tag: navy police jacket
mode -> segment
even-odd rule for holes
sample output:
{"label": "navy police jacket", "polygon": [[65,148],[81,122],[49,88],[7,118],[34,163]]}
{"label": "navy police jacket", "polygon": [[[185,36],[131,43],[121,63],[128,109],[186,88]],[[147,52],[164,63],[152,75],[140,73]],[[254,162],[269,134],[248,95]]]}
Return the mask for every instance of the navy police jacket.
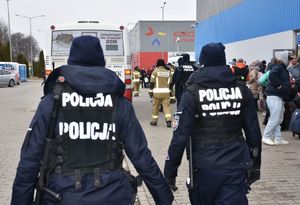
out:
{"label": "navy police jacket", "polygon": [[174,72],[174,73],[170,86],[171,90],[175,84],[175,97],[180,101],[181,96],[184,88],[185,88],[185,84],[190,76],[197,68],[198,67],[194,66],[194,63],[190,62],[190,56],[187,54],[183,54],[181,59],[182,59],[180,63],[176,68]]}
{"label": "navy police jacket", "polygon": [[[246,86],[243,95],[243,103],[241,109],[241,120],[239,125],[231,125],[234,126],[241,127],[245,134],[245,140],[241,140],[228,143],[215,143],[203,145],[194,141],[192,146],[193,150],[193,166],[200,169],[204,168],[223,169],[248,169],[253,166],[260,167],[260,160],[254,164],[251,159],[249,148],[254,147],[258,147],[261,151],[261,134],[257,116],[255,102],[251,92]],[[196,115],[207,115],[204,113],[198,113],[197,108],[197,102],[194,96],[187,87],[182,96],[180,105],[175,115],[173,125],[173,136],[168,151],[168,156],[165,162],[164,175],[168,178],[176,178],[178,168],[181,163],[182,156],[187,144],[189,137],[195,135],[197,130],[195,126],[201,126],[201,122],[200,124],[196,122]],[[236,79],[228,66],[224,65],[225,66],[213,66],[200,68],[191,75],[188,84],[197,84],[204,88],[209,88],[216,89],[226,87],[229,85],[236,85]],[[206,129],[221,129],[219,126],[212,126],[210,128],[204,127]],[[220,133],[223,131],[221,130],[216,133]],[[222,124],[228,124],[228,121]],[[199,136],[204,133],[198,133]],[[242,133],[242,129],[238,133]]]}
{"label": "navy police jacket", "polygon": [[[55,78],[59,75],[63,75],[67,81],[76,92],[86,94],[105,93],[118,94],[119,98],[116,109],[116,122],[117,132],[120,136],[125,147],[124,150],[150,191],[156,203],[160,205],[168,205],[172,203],[173,196],[157,164],[153,158],[150,151],[147,146],[147,142],[143,131],[137,119],[132,105],[128,100],[123,97],[125,86],[115,73],[105,68],[97,66],[88,67],[84,66],[73,65],[56,69],[49,78],[45,86],[45,95],[42,99],[32,120],[21,150],[21,155],[13,188],[11,205],[32,205],[34,191],[39,171],[40,163],[43,153],[48,125],[53,105],[53,95],[51,91],[51,78]],[[82,188],[79,192],[74,190],[74,176],[64,176],[57,174],[50,175],[48,181],[48,187],[53,190],[62,194],[64,198],[58,203],[52,202],[44,198],[43,204],[56,204],[65,205],[76,204],[83,205],[108,204],[112,205],[129,204],[132,196],[132,190],[128,179],[121,170],[101,172],[101,184],[100,188],[94,188],[94,176],[86,175],[82,177]]]}

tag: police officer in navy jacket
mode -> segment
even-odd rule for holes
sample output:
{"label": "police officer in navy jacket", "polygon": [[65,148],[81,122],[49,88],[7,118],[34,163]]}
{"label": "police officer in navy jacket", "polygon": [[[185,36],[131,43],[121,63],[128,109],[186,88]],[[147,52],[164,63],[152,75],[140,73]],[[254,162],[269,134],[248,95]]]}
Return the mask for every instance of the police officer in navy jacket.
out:
{"label": "police officer in navy jacket", "polygon": [[177,107],[179,106],[183,92],[186,86],[186,83],[191,74],[196,70],[197,70],[197,67],[190,61],[190,57],[189,54],[182,54],[182,56],[178,61],[178,66],[175,70],[172,80],[170,84],[170,89],[171,91],[173,87],[175,84],[175,96],[177,100]]}
{"label": "police officer in navy jacket", "polygon": [[11,205],[32,205],[34,190],[36,184],[45,144],[46,135],[53,104],[53,90],[57,85],[57,79],[65,79],[61,84],[61,101],[55,133],[55,141],[49,154],[49,174],[46,186],[51,190],[62,195],[62,200],[53,202],[47,194],[43,194],[42,204],[52,205],[56,204],[63,205],[96,205],[100,204],[119,205],[126,205],[131,204],[133,193],[129,180],[122,169],[122,155],[124,150],[147,186],[157,205],[171,205],[173,198],[172,193],[150,151],[147,146],[146,138],[138,121],[131,103],[123,97],[125,86],[115,73],[105,68],[105,62],[102,49],[98,38],[90,36],[74,37],[68,61],[68,65],[55,69],[49,77],[44,88],[45,93],[32,120],[21,150],[21,155],[13,188]]}
{"label": "police officer in navy jacket", "polygon": [[[238,82],[232,73],[229,66],[226,65],[225,52],[225,47],[220,43],[210,43],[203,47],[201,52],[199,62],[203,66],[193,73],[188,81],[188,86],[182,96],[180,105],[174,117],[173,126],[173,137],[168,152],[168,156],[165,162],[164,174],[171,188],[175,188],[175,180],[177,176],[177,172],[181,162],[182,156],[191,135],[192,139],[193,174],[194,174],[193,182],[194,186],[188,190],[191,204],[206,205],[224,204],[233,205],[237,204],[241,205],[248,204],[246,194],[249,189],[249,185],[260,178],[261,135],[254,100],[250,90],[242,83]],[[245,134],[243,137],[243,130]]]}

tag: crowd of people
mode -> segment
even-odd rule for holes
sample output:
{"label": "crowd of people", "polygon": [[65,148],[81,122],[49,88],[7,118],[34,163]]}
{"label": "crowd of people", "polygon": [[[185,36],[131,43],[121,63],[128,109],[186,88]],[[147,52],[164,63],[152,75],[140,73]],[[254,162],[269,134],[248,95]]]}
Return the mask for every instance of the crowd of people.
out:
{"label": "crowd of people", "polygon": [[[269,133],[270,125],[273,125],[274,116],[277,125],[279,120],[280,128],[272,128],[275,129],[279,129],[282,131],[288,130],[292,113],[297,108],[299,108],[299,101],[298,96],[300,80],[300,58],[290,54],[287,51],[280,52],[268,63],[264,60],[257,60],[249,64],[248,64],[241,58],[237,60],[233,59],[229,64],[231,64],[231,70],[238,81],[247,85],[247,86],[251,91],[256,102],[256,110],[261,111],[264,116],[263,124],[266,125],[267,130],[263,142],[269,145],[282,144],[287,144],[288,142],[282,139],[280,134]],[[171,102],[177,101],[177,108],[180,103],[181,96],[186,85],[185,85],[190,75],[198,68],[191,61],[190,63],[188,54],[183,54],[181,58],[178,59],[178,68],[171,64],[164,65],[165,68],[170,71],[169,88]],[[281,93],[289,97],[281,96],[283,106],[276,106],[277,110],[271,107],[272,115],[270,115],[270,108],[274,101],[271,96],[278,96],[278,92],[272,90],[272,83],[268,84],[270,72],[275,66],[275,68],[271,74],[272,82],[282,76],[277,69],[277,67],[284,66],[286,71],[287,77],[281,81],[290,82],[286,84],[286,90],[282,89]],[[141,69],[137,66],[134,70],[138,72],[137,78],[135,76],[133,81],[139,82],[138,86],[134,82],[134,96],[138,96],[140,84],[145,88],[150,88],[150,92],[152,92],[151,85],[151,73],[159,66],[157,65],[149,69]],[[155,119],[151,123],[151,125],[156,125],[158,117],[156,107],[153,115]],[[270,96],[269,100],[272,104],[268,105],[267,100],[267,96]],[[278,113],[283,113],[275,117],[273,112]],[[167,111],[169,109],[169,105],[165,105]],[[275,144],[274,140],[276,135],[277,140]],[[163,106],[160,106],[160,110],[162,111]],[[284,83],[280,81],[276,84]],[[167,85],[163,86],[167,89]],[[274,138],[272,141],[269,139]],[[270,135],[274,135],[271,138]]]}
{"label": "crowd of people", "polygon": [[[196,66],[190,61],[188,53],[178,60],[178,68],[168,64],[162,59],[158,59],[151,74],[136,66],[133,72],[134,96],[139,97],[141,84],[147,88],[153,104],[151,126],[157,126],[159,115],[159,107],[162,105],[167,127],[173,127],[173,135],[168,149],[163,174],[148,148],[146,137],[134,111],[133,105],[124,97],[125,85],[114,72],[106,68],[104,54],[98,38],[91,36],[82,36],[73,39],[67,65],[55,69],[47,79],[44,86],[44,95],[29,127],[21,150],[21,154],[12,193],[12,205],[51,204],[79,204],[83,205],[94,204],[128,205],[134,204],[138,180],[125,170],[122,165],[125,152],[151,193],[156,205],[171,205],[174,199],[172,191],[176,191],[176,177],[185,149],[189,162],[189,176],[187,183],[191,204],[197,205],[220,204],[248,205],[247,195],[252,184],[260,178],[262,141],[269,145],[288,144],[281,136],[280,124],[283,119],[284,101],[296,106],[300,99],[296,95],[299,90],[299,60],[294,59],[285,52],[278,53],[270,64],[257,61],[248,65],[240,58],[230,66],[226,64],[225,47],[222,43],[209,43],[202,48],[199,59],[200,65]],[[268,121],[262,137],[257,114],[258,102],[265,97],[267,106],[261,106],[269,112]],[[177,106],[173,121],[169,103],[176,97]],[[268,81],[263,87],[259,81],[264,78]]]}
{"label": "crowd of people", "polygon": [[[283,138],[281,132],[289,129],[290,120],[295,109],[300,108],[300,58],[286,51],[275,52],[274,58],[268,63],[264,60],[257,60],[249,64],[241,58],[232,60],[228,67],[230,72],[223,76],[227,80],[234,78],[238,85],[246,86],[254,99],[253,108],[256,116],[258,110],[264,117],[263,123],[265,126],[261,140],[265,145],[285,145],[290,143]],[[224,61],[218,63],[218,59],[214,59],[214,62],[207,62],[206,53],[203,49],[199,61],[201,65],[194,65],[189,59],[189,55],[184,53],[178,61],[178,68],[170,64],[166,65],[162,58],[158,60],[153,75],[149,76],[150,80],[149,89],[150,97],[154,99],[151,125],[156,127],[159,116],[159,107],[162,103],[168,128],[171,119],[169,102],[171,97],[175,97],[177,102],[177,106],[173,121],[173,130],[177,130],[180,118],[182,118],[182,112],[192,109],[193,104],[192,100],[186,100],[181,104],[182,97],[181,96],[189,90],[195,96],[200,95],[191,90],[193,82],[199,85],[198,81],[202,78],[206,78],[208,74],[205,67],[224,66]],[[180,137],[174,132],[173,139],[169,148],[168,157],[175,158],[176,163],[174,165],[174,159],[166,161],[165,174],[167,180],[171,188],[176,189],[174,175],[173,166],[177,167],[180,160],[180,155],[185,147],[183,144],[174,141],[173,140]],[[218,74],[214,73],[208,80],[209,86],[214,88],[216,82],[211,79],[220,80],[214,76]],[[259,133],[255,118],[253,116],[254,123],[252,128],[252,134],[248,133],[248,137],[255,133]],[[201,112],[217,109],[204,104],[201,108]],[[193,124],[193,117],[184,118],[184,123],[189,122],[187,126]],[[253,168],[259,171],[260,164],[260,160],[258,160]],[[252,146],[258,148],[260,153],[261,148],[258,144],[254,145],[248,144],[248,148]],[[198,198],[191,195],[190,200],[196,202]],[[194,130],[190,127],[179,135],[186,135],[187,130]],[[259,172],[254,171],[255,177],[259,178]],[[207,50],[216,49],[214,45]],[[205,172],[206,177],[211,174]],[[204,121],[198,125],[203,126]],[[172,150],[174,145],[177,150]],[[200,130],[201,134],[206,130]],[[185,98],[190,95],[184,94]],[[250,119],[251,113],[246,120]],[[223,132],[227,129],[223,127]],[[200,73],[204,76],[199,77]],[[201,90],[201,87],[195,90]],[[198,76],[197,80],[194,76]],[[205,81],[205,86],[208,86]],[[207,124],[208,128],[211,125]]]}
{"label": "crowd of people", "polygon": [[263,142],[268,145],[282,145],[290,143],[282,138],[281,131],[288,130],[292,114],[296,108],[300,107],[299,101],[300,73],[300,58],[295,56],[286,51],[281,52],[277,52],[274,58],[267,64],[265,60],[259,61],[260,60],[255,61],[248,65],[246,63],[243,59],[232,60],[232,70],[237,79],[247,85],[251,91],[255,100],[257,101],[257,110],[260,110],[265,117],[263,123],[265,126],[263,137]]}

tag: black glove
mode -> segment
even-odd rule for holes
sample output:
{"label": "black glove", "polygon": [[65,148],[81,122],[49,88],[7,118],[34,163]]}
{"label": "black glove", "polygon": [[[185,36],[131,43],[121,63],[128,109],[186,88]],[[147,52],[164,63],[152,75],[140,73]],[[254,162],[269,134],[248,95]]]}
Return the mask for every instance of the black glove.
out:
{"label": "black glove", "polygon": [[177,186],[176,185],[176,178],[165,178],[167,182],[167,183],[172,191],[174,191],[174,192],[178,190]]}
{"label": "black glove", "polygon": [[260,169],[251,169],[247,170],[247,182],[249,186],[255,182],[256,181],[260,179]]}

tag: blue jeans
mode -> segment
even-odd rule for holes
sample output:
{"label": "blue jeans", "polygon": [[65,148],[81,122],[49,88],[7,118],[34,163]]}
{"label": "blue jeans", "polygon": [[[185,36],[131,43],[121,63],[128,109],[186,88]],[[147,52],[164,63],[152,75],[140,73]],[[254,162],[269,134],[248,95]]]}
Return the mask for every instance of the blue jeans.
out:
{"label": "blue jeans", "polygon": [[282,123],[284,114],[284,103],[282,99],[280,97],[276,96],[267,96],[267,98],[266,102],[270,112],[270,116],[268,120],[268,122],[264,130],[263,138],[272,138],[274,137],[276,141],[282,139],[281,131],[281,127],[280,124]]}

